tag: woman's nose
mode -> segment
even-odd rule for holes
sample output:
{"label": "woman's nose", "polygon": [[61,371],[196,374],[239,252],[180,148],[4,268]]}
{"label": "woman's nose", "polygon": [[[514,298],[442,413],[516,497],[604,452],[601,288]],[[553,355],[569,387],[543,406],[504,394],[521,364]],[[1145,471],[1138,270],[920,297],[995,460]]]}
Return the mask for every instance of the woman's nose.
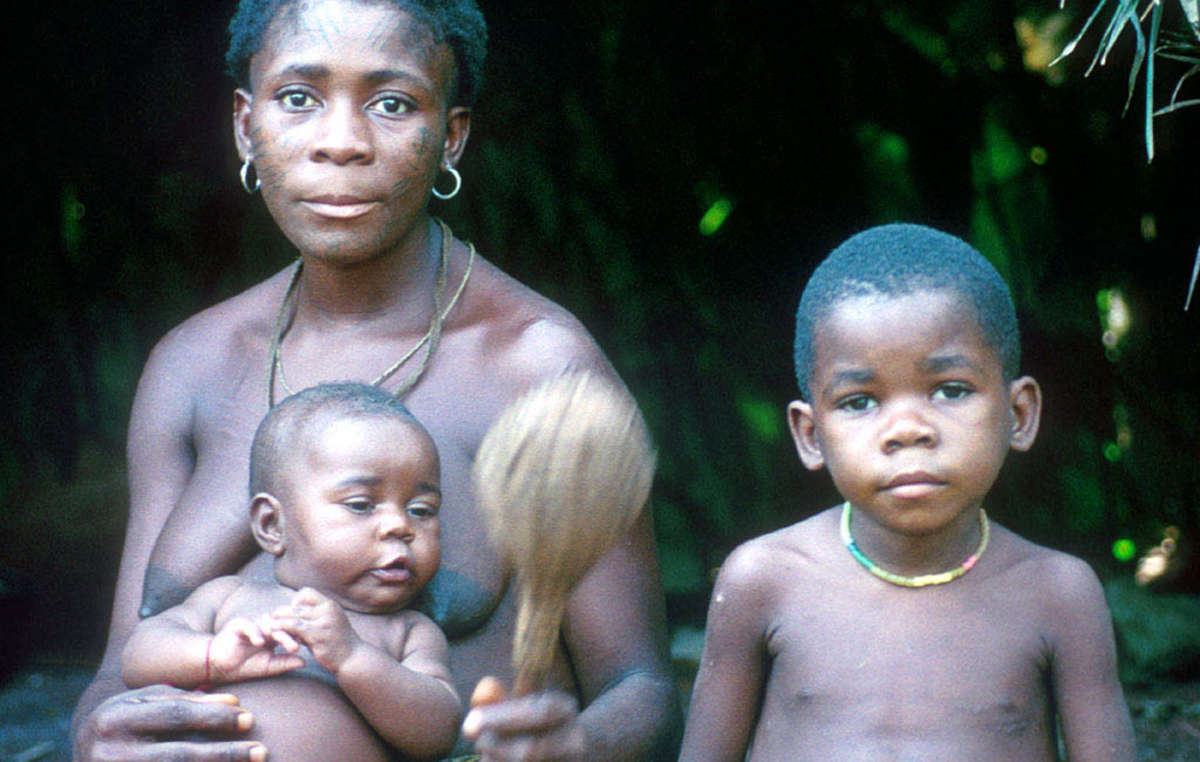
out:
{"label": "woman's nose", "polygon": [[373,157],[373,145],[367,115],[350,103],[339,103],[335,101],[322,114],[312,148],[312,158],[317,161],[326,161],[341,165],[357,162],[367,164]]}

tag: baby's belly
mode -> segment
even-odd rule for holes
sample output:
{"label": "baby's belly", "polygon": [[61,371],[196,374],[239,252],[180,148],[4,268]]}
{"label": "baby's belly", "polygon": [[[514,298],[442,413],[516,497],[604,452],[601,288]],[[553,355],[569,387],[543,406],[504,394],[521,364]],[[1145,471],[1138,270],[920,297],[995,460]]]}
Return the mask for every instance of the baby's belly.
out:
{"label": "baby's belly", "polygon": [[253,714],[255,721],[250,737],[266,744],[271,762],[298,762],[334,760],[352,760],[366,762],[384,762],[389,759],[389,749],[338,689],[320,680],[305,676],[285,675],[264,680],[249,681],[228,686],[228,690],[239,698],[241,705]]}

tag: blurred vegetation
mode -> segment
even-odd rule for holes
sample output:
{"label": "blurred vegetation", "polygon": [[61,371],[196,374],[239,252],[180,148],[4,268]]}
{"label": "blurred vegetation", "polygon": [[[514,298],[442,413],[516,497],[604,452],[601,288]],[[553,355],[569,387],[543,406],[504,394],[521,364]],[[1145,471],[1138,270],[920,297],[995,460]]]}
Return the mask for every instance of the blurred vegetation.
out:
{"label": "blurred vegetation", "polygon": [[[984,4],[968,0],[848,1],[793,17],[796,6],[716,0],[698,4],[482,0],[494,42],[464,165],[464,193],[436,210],[500,266],[572,310],[590,328],[638,397],[659,443],[661,468],[652,503],[673,623],[702,625],[711,572],[738,542],[810,515],[836,499],[827,476],[802,471],[785,428],[784,406],[796,395],[791,363],[792,314],[804,279],[830,248],[863,226],[900,219],[925,222],[964,236],[989,256],[1011,284],[1024,330],[1025,368],[1043,383],[1048,406],[1033,452],[1011,458],[988,506],[997,519],[1031,539],[1081,555],[1110,580],[1131,577],[1136,557],[1175,525],[1185,546],[1200,530],[1200,316],[1181,309],[1200,227],[1194,169],[1200,165],[1200,109],[1182,110],[1155,124],[1159,161],[1146,164],[1139,123],[1113,114],[1129,83],[1113,66],[1083,81],[1084,59],[1047,66],[1086,19],[1047,0]],[[58,621],[36,645],[94,656],[101,645],[125,508],[122,482],[124,427],[140,367],[154,342],[181,319],[277,270],[293,257],[260,204],[239,190],[230,130],[231,85],[220,73],[230,1],[86,4],[70,0],[22,33],[40,75],[15,90],[16,138],[0,156],[7,177],[23,178],[22,192],[8,204],[11,276],[3,281],[0,368],[8,398],[0,408],[0,563],[40,580],[45,591],[37,617]],[[1200,586],[1186,571],[1174,583],[1179,594],[1195,594]],[[1132,59],[1137,49],[1127,35],[1109,56]]]}

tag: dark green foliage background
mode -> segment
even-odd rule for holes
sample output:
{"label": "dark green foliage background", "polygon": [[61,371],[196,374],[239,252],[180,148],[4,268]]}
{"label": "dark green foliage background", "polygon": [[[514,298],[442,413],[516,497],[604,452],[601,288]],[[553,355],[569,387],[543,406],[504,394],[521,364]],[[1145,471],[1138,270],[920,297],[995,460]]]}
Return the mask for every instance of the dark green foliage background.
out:
{"label": "dark green foliage background", "polygon": [[[1188,546],[1200,528],[1200,311],[1182,312],[1186,281],[1200,237],[1200,108],[1171,115],[1157,122],[1158,159],[1147,165],[1138,114],[1121,119],[1131,41],[1119,45],[1108,68],[1083,80],[1088,55],[1066,60],[1060,86],[1023,67],[1013,24],[1019,14],[1038,21],[1056,10],[1054,0],[789,3],[719,0],[703,2],[481,2],[493,33],[487,79],[464,164],[464,193],[436,210],[501,267],[573,310],[595,334],[642,404],[659,444],[661,469],[652,500],[673,624],[702,625],[711,571],[737,542],[810,515],[836,499],[826,476],[802,473],[785,428],[784,405],[796,395],[790,359],[792,313],[806,275],[832,246],[863,226],[899,219],[925,222],[966,237],[990,257],[1013,287],[1025,334],[1025,369],[1041,380],[1048,400],[1041,438],[1032,453],[1012,458],[988,508],[997,519],[1033,539],[1084,556],[1108,579],[1132,574],[1110,554],[1114,539],[1131,538],[1144,551],[1173,523]],[[230,2],[86,3],[72,0],[11,31],[8,135],[0,161],[8,180],[6,277],[0,283],[0,372],[6,397],[0,408],[0,563],[34,580],[27,649],[93,659],[102,643],[126,507],[122,481],[124,429],[139,370],[152,344],[184,317],[273,273],[293,257],[260,204],[238,188],[230,128],[231,84],[220,72]],[[1105,357],[1096,294],[1121,288],[1132,310],[1132,327],[1115,360]],[[714,200],[730,200],[733,212],[714,236],[701,236],[697,224]],[[1115,461],[1102,455],[1124,421],[1133,438]],[[1076,27],[1090,7],[1072,1]],[[1185,572],[1177,588],[1200,591]]]}

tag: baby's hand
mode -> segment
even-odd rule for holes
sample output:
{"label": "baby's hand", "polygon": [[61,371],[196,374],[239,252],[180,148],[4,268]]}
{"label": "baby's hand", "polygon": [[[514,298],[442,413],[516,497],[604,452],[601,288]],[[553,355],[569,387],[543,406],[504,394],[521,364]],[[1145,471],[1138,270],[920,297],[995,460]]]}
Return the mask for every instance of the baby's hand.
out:
{"label": "baby's hand", "polygon": [[346,660],[361,643],[341,606],[314,589],[305,587],[294,594],[290,604],[273,612],[272,618],[291,635],[308,647],[319,664],[335,675]]}
{"label": "baby's hand", "polygon": [[[304,659],[295,653],[300,647],[289,634],[275,627],[270,617],[261,617],[258,622],[242,617],[231,619],[213,638],[207,653],[206,677],[211,684],[219,684],[275,676],[304,666]],[[285,653],[276,653],[275,646],[281,646]]]}

